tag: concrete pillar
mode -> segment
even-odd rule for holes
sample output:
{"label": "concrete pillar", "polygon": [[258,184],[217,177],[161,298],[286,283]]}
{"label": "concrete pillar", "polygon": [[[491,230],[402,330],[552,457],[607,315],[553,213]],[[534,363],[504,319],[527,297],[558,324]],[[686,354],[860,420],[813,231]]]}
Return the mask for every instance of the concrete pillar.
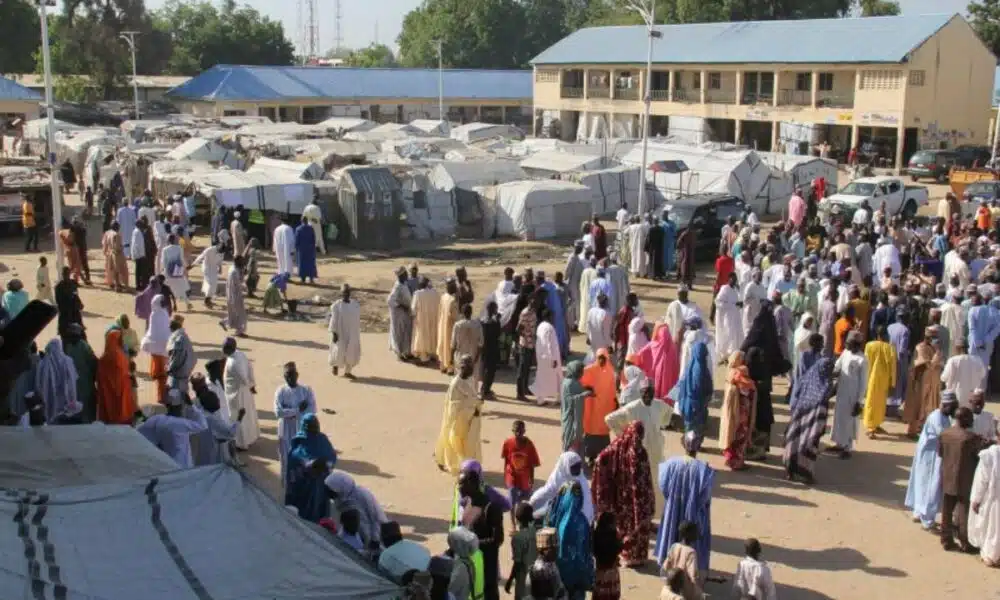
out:
{"label": "concrete pillar", "polygon": [[784,148],[779,148],[780,134],[780,122],[775,120],[772,124],[771,147],[771,152],[782,152]]}
{"label": "concrete pillar", "polygon": [[615,137],[614,134],[614,129],[615,113],[612,111],[607,113],[608,127],[608,137],[611,138]]}
{"label": "concrete pillar", "polygon": [[738,119],[735,119],[734,143],[738,145],[740,144],[742,129],[742,120]]}
{"label": "concrete pillar", "polygon": [[900,172],[904,163],[904,156],[905,128],[901,123],[897,128],[897,137],[895,159],[894,169],[898,172]]}
{"label": "concrete pillar", "polygon": [[706,103],[708,82],[708,75],[706,70],[701,70],[700,75],[700,101],[701,105]]}
{"label": "concrete pillar", "polygon": [[482,105],[477,105],[476,110],[476,117],[477,121],[481,121],[482,115]]}
{"label": "concrete pillar", "polygon": [[[736,87],[735,104],[740,106],[742,103],[743,73],[743,70],[736,70],[736,76],[735,89]],[[739,121],[737,121],[737,127],[739,127]]]}
{"label": "concrete pillar", "polygon": [[299,105],[298,109],[297,120],[296,122],[300,124],[304,123],[304,107]]}
{"label": "concrete pillar", "polygon": [[616,73],[614,69],[609,69],[609,99],[616,99],[617,95],[616,82]]}
{"label": "concrete pillar", "polygon": [[816,108],[818,103],[819,71],[813,70],[811,74],[811,104],[812,108]]}
{"label": "concrete pillar", "polygon": [[859,126],[856,124],[852,124],[851,131],[851,149],[858,147],[859,143]]}
{"label": "concrete pillar", "polygon": [[773,94],[772,101],[772,106],[777,107],[779,104],[780,80],[781,70],[774,70]]}
{"label": "concrete pillar", "polygon": [[668,73],[668,96],[667,94],[668,101],[673,102],[674,98],[675,78],[675,72],[672,68]]}
{"label": "concrete pillar", "polygon": [[507,121],[507,109],[506,105],[502,105],[504,106],[501,106],[501,123],[506,125]]}
{"label": "concrete pillar", "polygon": [[583,69],[583,98],[585,99],[589,97],[588,91],[589,83],[589,72],[587,69]]}

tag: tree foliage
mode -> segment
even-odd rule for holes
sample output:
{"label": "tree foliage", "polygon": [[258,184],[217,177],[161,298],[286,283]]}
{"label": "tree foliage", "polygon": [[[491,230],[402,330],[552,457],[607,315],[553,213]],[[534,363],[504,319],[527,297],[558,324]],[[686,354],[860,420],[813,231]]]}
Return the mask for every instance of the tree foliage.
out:
{"label": "tree foliage", "polygon": [[972,25],[980,37],[996,56],[1000,56],[1000,0],[980,0],[971,2],[968,6],[968,11],[972,19]]}
{"label": "tree foliage", "polygon": [[32,72],[34,68],[34,55],[40,43],[40,23],[36,9],[26,0],[0,0],[0,38],[2,46],[0,53],[0,73],[19,73]]}
{"label": "tree foliage", "polygon": [[398,66],[395,56],[390,48],[381,44],[374,44],[368,47],[350,52],[344,59],[345,66],[370,68],[374,67],[385,68]]}
{"label": "tree foliage", "polygon": [[883,16],[889,16],[898,15],[902,12],[899,3],[893,0],[858,0],[858,9],[862,17]]}

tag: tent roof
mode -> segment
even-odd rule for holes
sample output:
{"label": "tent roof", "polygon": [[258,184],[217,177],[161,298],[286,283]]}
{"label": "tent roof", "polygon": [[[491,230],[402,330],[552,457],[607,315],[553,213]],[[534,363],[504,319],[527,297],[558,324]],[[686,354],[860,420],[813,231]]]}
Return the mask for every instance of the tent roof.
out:
{"label": "tent roof", "polygon": [[305,180],[319,179],[324,173],[324,169],[314,162],[307,162],[280,160],[264,157],[259,157],[247,171],[248,173],[261,172],[272,172],[284,174]]}
{"label": "tent roof", "polygon": [[540,151],[521,161],[520,166],[524,169],[544,170],[559,173],[575,172],[592,169],[599,167],[603,159],[599,156],[592,156],[577,154],[572,154],[556,150],[554,151]]}
{"label": "tent roof", "polygon": [[505,160],[497,160],[488,162],[442,162],[435,166],[431,174],[431,181],[437,187],[445,191],[450,191],[454,188],[470,189],[475,186],[491,185],[524,179],[526,175],[523,170],[517,162]]}

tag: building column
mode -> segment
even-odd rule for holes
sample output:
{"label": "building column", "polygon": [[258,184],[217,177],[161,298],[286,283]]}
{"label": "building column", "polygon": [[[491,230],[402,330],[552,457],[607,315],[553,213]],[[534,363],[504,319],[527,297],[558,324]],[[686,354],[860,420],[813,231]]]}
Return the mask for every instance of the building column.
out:
{"label": "building column", "polygon": [[900,124],[897,128],[897,138],[894,169],[898,172],[901,171],[904,163],[904,156],[905,128],[903,124]]}
{"label": "building column", "polygon": [[772,106],[777,107],[779,104],[780,80],[781,70],[775,70],[774,73],[773,89]]}
{"label": "building column", "polygon": [[614,134],[614,126],[615,114],[612,110],[607,113],[608,125],[608,137],[611,138],[615,137]]}
{"label": "building column", "polygon": [[811,98],[811,107],[815,109],[818,104],[819,73],[815,69],[811,73],[811,84],[810,88]]}
{"label": "building column", "polygon": [[700,103],[705,105],[707,97],[708,77],[706,70],[700,70]]}
{"label": "building column", "polygon": [[856,124],[852,124],[851,131],[851,149],[857,148],[859,144],[859,126]]}
{"label": "building column", "polygon": [[482,114],[482,106],[481,104],[476,106],[476,119],[481,122]]}
{"label": "building column", "polygon": [[616,88],[615,69],[609,69],[609,99],[616,100],[616,94],[617,90]]}
{"label": "building column", "polygon": [[583,69],[583,99],[587,99],[589,96],[588,92],[589,82],[589,72],[587,69]]}
{"label": "building column", "polygon": [[736,145],[740,145],[740,142],[742,130],[742,120],[738,119],[733,120],[735,124],[734,133],[734,142]]}
{"label": "building column", "polygon": [[501,124],[506,124],[507,122],[507,109],[506,105],[502,105],[504,106],[501,106]]}
{"label": "building column", "polygon": [[[582,119],[584,125],[583,128],[583,140],[589,139],[590,131],[589,111],[582,111],[580,114],[580,119]],[[577,126],[577,131],[574,135],[575,137],[578,132],[579,134],[580,126],[579,120]],[[574,138],[574,141],[579,141]]]}
{"label": "building column", "polygon": [[301,124],[304,123],[304,107],[299,105],[298,110],[297,123]]}
{"label": "building column", "polygon": [[667,98],[669,102],[673,102],[674,98],[675,78],[675,72],[672,68],[668,73],[668,93]]}
{"label": "building column", "polygon": [[[736,90],[735,103],[737,105],[742,105],[743,70],[736,70],[736,79],[735,86]],[[737,126],[739,129],[739,121],[737,121]]]}
{"label": "building column", "polygon": [[780,134],[780,121],[773,121],[772,125],[771,146],[771,152],[782,152],[783,148],[779,148]]}

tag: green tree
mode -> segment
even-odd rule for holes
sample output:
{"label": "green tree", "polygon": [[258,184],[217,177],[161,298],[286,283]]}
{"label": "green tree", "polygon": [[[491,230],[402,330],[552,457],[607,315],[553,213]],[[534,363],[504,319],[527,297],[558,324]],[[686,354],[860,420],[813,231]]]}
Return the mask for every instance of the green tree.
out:
{"label": "green tree", "polygon": [[366,48],[353,51],[348,54],[344,60],[345,66],[370,68],[375,67],[385,68],[398,66],[395,56],[390,48],[381,44],[374,44]]}
{"label": "green tree", "polygon": [[898,15],[902,12],[899,3],[893,0],[858,0],[858,7],[859,11],[862,17],[881,16],[891,16]]}
{"label": "green tree", "polygon": [[40,45],[40,23],[36,9],[26,0],[0,0],[0,39],[4,48],[0,53],[0,73],[28,73],[34,70],[34,55]]}
{"label": "green tree", "polygon": [[1000,56],[1000,0],[980,0],[972,2],[968,5],[968,12],[972,19],[972,24],[979,36],[995,55]]}
{"label": "green tree", "polygon": [[398,40],[401,64],[411,67],[432,67],[438,64],[437,41],[441,39],[443,63],[446,67],[507,69],[524,67],[533,56],[524,42],[526,26],[524,5],[516,0],[424,0],[422,5],[405,16]]}

